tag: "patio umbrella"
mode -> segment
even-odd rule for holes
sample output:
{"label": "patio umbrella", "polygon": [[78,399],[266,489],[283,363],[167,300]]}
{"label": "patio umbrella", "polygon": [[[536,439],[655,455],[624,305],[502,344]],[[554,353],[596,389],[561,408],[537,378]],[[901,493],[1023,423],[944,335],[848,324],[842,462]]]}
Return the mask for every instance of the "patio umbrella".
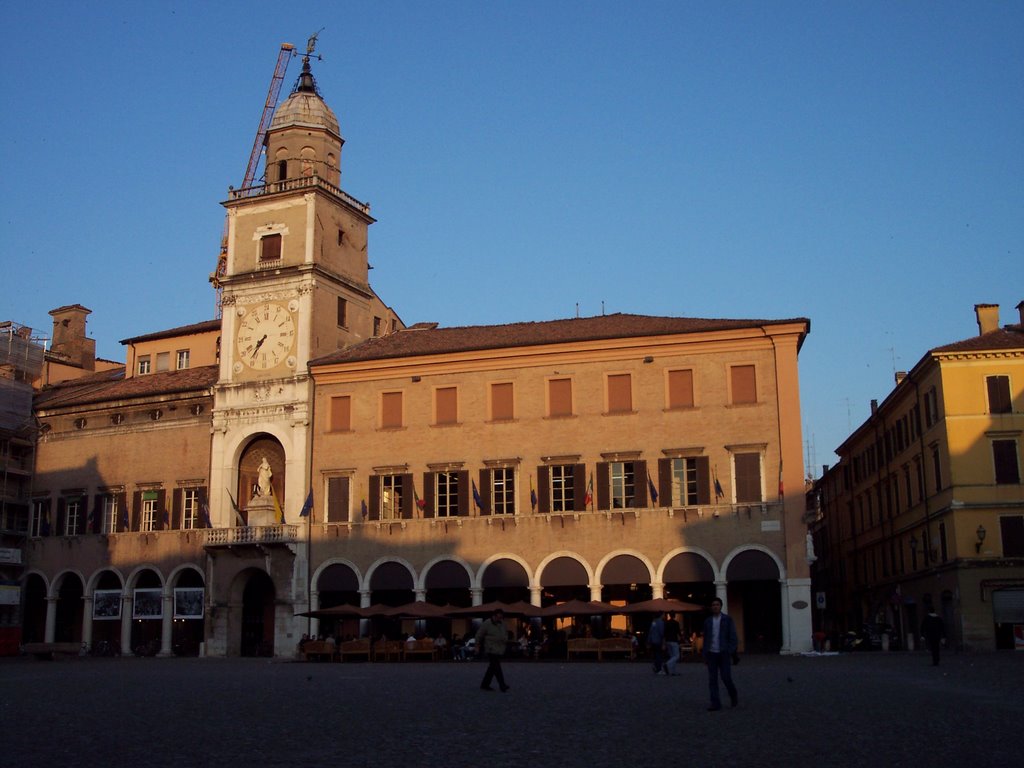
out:
{"label": "patio umbrella", "polygon": [[397,617],[423,619],[430,618],[447,618],[450,611],[450,606],[440,606],[422,601],[415,601],[410,603],[391,608],[381,615]]}
{"label": "patio umbrella", "polygon": [[542,615],[542,609],[529,603],[522,601],[507,603],[499,601],[493,601],[479,605],[449,609],[447,615],[453,617],[481,617],[490,616],[496,610],[501,609],[506,615],[514,617],[533,617]]}
{"label": "patio umbrella", "polygon": [[540,615],[546,617],[558,617],[603,615],[621,613],[621,608],[610,604],[596,601],[569,600],[563,603],[554,605],[543,608]]}
{"label": "patio umbrella", "polygon": [[363,619],[366,615],[364,612],[366,609],[351,605],[339,605],[328,608],[324,608],[295,614],[297,616],[316,618],[358,617]]}
{"label": "patio umbrella", "polygon": [[703,606],[687,602],[666,598],[658,598],[625,605],[617,609],[620,613],[628,614],[639,613],[672,613],[704,610]]}

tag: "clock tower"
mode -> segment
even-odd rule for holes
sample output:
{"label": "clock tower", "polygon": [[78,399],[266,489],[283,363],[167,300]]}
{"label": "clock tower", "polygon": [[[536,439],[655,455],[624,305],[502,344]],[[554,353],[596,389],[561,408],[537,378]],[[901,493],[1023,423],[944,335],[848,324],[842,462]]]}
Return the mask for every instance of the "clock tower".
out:
{"label": "clock tower", "polygon": [[[266,166],[264,183],[245,189],[231,189],[226,202],[228,229],[226,271],[221,281],[223,310],[219,379],[215,391],[209,512],[215,526],[295,524],[309,488],[313,390],[307,362],[319,356],[402,327],[398,318],[375,294],[368,283],[367,232],[373,221],[368,206],[340,189],[342,138],[337,118],[320,94],[307,57],[291,94],[277,109],[265,139]],[[260,493],[256,475],[265,458],[270,468],[270,494]]]}

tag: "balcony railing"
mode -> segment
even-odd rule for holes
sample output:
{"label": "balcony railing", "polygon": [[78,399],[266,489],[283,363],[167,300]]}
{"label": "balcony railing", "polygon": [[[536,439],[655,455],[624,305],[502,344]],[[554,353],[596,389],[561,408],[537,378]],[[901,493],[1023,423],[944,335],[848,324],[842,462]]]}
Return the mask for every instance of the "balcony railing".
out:
{"label": "balcony railing", "polygon": [[370,211],[370,205],[356,199],[324,179],[314,175],[294,178],[262,185],[229,190],[229,201],[249,199],[277,193],[299,191],[299,190],[319,188],[335,196],[368,215]]}
{"label": "balcony railing", "polygon": [[298,525],[286,525],[240,527],[207,529],[205,544],[209,546],[218,546],[246,544],[293,543],[298,541]]}

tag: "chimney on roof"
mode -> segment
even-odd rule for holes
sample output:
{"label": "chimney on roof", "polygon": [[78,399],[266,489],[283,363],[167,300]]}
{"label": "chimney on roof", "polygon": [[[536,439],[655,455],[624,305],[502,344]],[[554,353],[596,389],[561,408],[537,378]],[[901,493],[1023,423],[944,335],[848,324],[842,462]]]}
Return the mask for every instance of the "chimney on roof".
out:
{"label": "chimney on roof", "polygon": [[896,371],[894,377],[895,375],[895,382],[897,386],[903,382],[907,375],[907,371]]}
{"label": "chimney on roof", "polygon": [[49,312],[53,320],[51,351],[66,358],[72,365],[90,371],[95,370],[95,340],[86,337],[86,318],[92,311],[79,304],[61,306]]}
{"label": "chimney on roof", "polygon": [[1016,307],[1019,313],[1019,324],[1024,327],[1024,301],[1021,301]]}
{"label": "chimney on roof", "polygon": [[999,329],[999,304],[976,304],[974,308],[979,329],[979,336]]}
{"label": "chimney on roof", "polygon": [[876,415],[878,410],[878,400],[873,398],[870,402],[872,416]]}

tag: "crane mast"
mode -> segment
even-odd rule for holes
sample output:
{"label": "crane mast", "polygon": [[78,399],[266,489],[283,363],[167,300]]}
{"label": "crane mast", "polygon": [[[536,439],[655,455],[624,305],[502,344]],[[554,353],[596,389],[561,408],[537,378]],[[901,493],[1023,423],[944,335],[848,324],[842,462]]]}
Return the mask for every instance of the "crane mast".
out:
{"label": "crane mast", "polygon": [[[282,83],[290,60],[294,52],[294,44],[282,43],[271,81],[243,180],[240,188],[245,189],[252,186],[266,137],[277,103]],[[226,273],[228,229],[228,219],[226,215],[222,234],[220,250],[215,270],[210,276],[210,282],[214,286],[216,295],[216,318],[222,318],[222,299],[223,289],[220,281]]]}

